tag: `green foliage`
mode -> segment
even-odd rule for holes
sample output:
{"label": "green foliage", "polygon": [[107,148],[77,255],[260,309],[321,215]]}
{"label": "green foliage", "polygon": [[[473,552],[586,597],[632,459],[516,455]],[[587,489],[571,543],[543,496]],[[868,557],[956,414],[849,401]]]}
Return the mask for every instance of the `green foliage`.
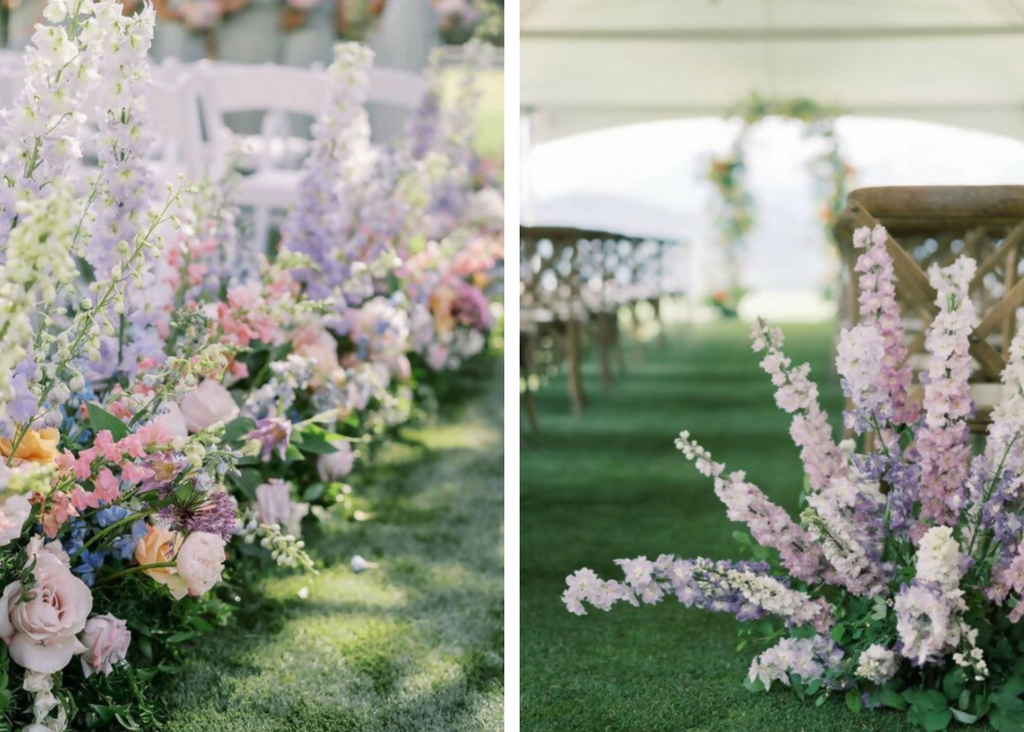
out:
{"label": "green foliage", "polygon": [[95,404],[87,403],[88,419],[88,425],[96,432],[109,429],[115,441],[121,440],[129,434],[129,430],[122,420]]}

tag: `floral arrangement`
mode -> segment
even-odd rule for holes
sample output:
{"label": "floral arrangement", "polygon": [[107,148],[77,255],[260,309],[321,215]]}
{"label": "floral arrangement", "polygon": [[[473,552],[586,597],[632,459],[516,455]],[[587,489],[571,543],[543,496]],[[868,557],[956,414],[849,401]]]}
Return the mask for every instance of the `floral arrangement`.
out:
{"label": "floral arrangement", "polygon": [[[152,6],[126,17],[118,0],[50,0],[27,54],[28,79],[15,107],[3,114],[0,162],[0,548],[0,727],[36,732],[113,726],[152,729],[159,721],[146,691],[153,677],[176,670],[184,642],[240,617],[246,605],[258,611],[260,581],[274,571],[317,571],[301,537],[303,524],[332,512],[348,517],[358,465],[371,462],[374,450],[418,414],[456,369],[485,350],[494,320],[490,274],[501,258],[500,217],[484,204],[502,196],[495,187],[479,189],[473,176],[474,62],[467,65],[462,94],[450,105],[432,93],[414,118],[408,137],[392,149],[373,150],[362,104],[372,55],[357,44],[339,44],[330,73],[335,85],[332,109],[317,122],[300,196],[272,256],[253,258],[238,242],[238,212],[230,205],[232,180],[182,182],[161,193],[147,162],[146,59],[155,23]],[[90,122],[100,166],[91,170],[77,163]],[[365,571],[378,563],[353,556],[353,571]]]}
{"label": "floral arrangement", "polygon": [[737,278],[738,254],[742,249],[745,237],[753,227],[756,219],[753,199],[745,184],[746,154],[746,141],[752,127],[767,117],[774,116],[795,119],[805,123],[807,136],[819,138],[824,144],[824,151],[809,164],[816,191],[821,200],[821,217],[828,241],[832,241],[834,226],[843,209],[853,169],[844,161],[834,127],[834,121],[839,111],[802,98],[777,101],[770,101],[754,95],[732,114],[742,120],[742,127],[727,155],[712,159],[707,170],[707,179],[716,189],[719,199],[715,223],[728,258],[732,277]]}
{"label": "floral arrangement", "polygon": [[747,531],[734,534],[752,557],[741,562],[668,556],[617,560],[625,581],[601,580],[588,568],[570,574],[563,600],[571,613],[585,614],[584,603],[607,611],[618,602],[654,604],[672,595],[685,605],[734,614],[743,625],[743,642],[766,648],[753,659],[746,684],[752,690],[769,690],[776,682],[819,704],[840,693],[852,711],[885,707],[905,711],[909,720],[927,730],[943,730],[954,720],[968,724],[984,719],[999,732],[1019,730],[1024,723],[1024,625],[1024,525],[1021,493],[1024,480],[1024,333],[1014,336],[1002,377],[1003,400],[994,410],[983,446],[976,454],[968,422],[972,416],[970,339],[978,318],[968,290],[977,265],[965,256],[943,269],[936,264],[928,271],[938,313],[927,332],[928,367],[920,377],[923,400],[915,399],[912,373],[908,366],[885,229],[855,231],[860,281],[860,324],[842,332],[835,360],[849,404],[843,423],[859,438],[835,442],[807,365],[795,366],[784,354],[782,333],[758,321],[752,343],[775,387],[777,405],[792,416],[791,434],[807,473],[802,512],[796,521],[739,471],[730,472],[685,431],[675,444],[713,484],[731,520],[746,524]]}

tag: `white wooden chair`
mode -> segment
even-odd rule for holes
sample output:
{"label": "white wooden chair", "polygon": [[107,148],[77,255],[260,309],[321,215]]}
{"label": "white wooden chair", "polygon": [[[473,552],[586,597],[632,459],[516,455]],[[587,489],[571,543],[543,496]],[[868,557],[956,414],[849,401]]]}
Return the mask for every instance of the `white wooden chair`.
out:
{"label": "white wooden chair", "polygon": [[176,79],[155,75],[147,94],[150,128],[156,138],[154,169],[160,181],[175,181],[179,173],[183,174],[190,180],[196,180],[204,171],[204,154],[198,92],[193,77],[187,73],[179,73]]}
{"label": "white wooden chair", "polygon": [[254,172],[241,178],[235,190],[235,203],[255,209],[255,227],[253,239],[257,248],[265,247],[270,232],[270,215],[273,210],[287,208],[295,203],[300,171],[282,169],[276,162],[291,136],[287,121],[287,113],[316,117],[323,112],[329,99],[330,84],[325,73],[273,64],[247,65],[201,62],[196,71],[204,127],[208,137],[210,166],[214,175],[226,172],[238,140],[225,123],[225,115],[241,112],[265,112],[261,132],[251,143],[253,154],[249,160]]}
{"label": "white wooden chair", "polygon": [[[237,138],[225,125],[224,115],[237,112],[266,112],[259,136],[246,140],[252,173],[243,177],[236,188],[236,203],[253,208],[255,212],[254,242],[257,247],[265,246],[270,230],[270,213],[288,208],[295,203],[300,174],[293,164],[303,157],[309,143],[293,136],[288,115],[305,115],[316,119],[325,109],[331,91],[329,78],[322,69],[304,69],[268,64],[259,66],[206,62],[197,65],[203,125],[209,140],[209,156],[214,175],[226,170]],[[368,102],[396,106],[411,110],[418,106],[429,87],[428,81],[420,75],[393,69],[372,69],[369,76]]]}

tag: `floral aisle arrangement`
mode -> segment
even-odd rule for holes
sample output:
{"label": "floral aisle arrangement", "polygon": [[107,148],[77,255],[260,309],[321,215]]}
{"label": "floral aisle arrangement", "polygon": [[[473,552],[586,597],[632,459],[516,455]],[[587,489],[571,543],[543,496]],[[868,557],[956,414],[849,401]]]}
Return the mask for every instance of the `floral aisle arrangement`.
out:
{"label": "floral aisle arrangement", "polygon": [[734,112],[743,124],[728,153],[711,161],[706,174],[707,179],[717,190],[719,201],[715,222],[734,282],[738,278],[737,259],[744,246],[746,236],[756,223],[756,213],[753,199],[746,185],[746,148],[749,135],[757,124],[770,116],[799,120],[805,124],[805,137],[820,140],[823,146],[822,152],[809,162],[816,194],[821,199],[820,216],[827,239],[832,240],[834,226],[844,206],[853,170],[845,161],[835,130],[835,119],[840,111],[822,106],[808,99],[769,101],[755,95]]}
{"label": "floral aisle arrangement", "polygon": [[[471,357],[484,350],[493,321],[487,277],[500,258],[501,235],[494,209],[479,204],[501,196],[496,188],[475,189],[471,148],[475,98],[470,64],[463,93],[450,104],[431,94],[407,139],[381,152],[371,148],[362,104],[371,56],[362,46],[341,43],[330,71],[336,90],[333,108],[318,121],[300,198],[273,256],[253,260],[240,244],[228,180],[178,184],[161,194],[147,163],[146,60],[155,21],[151,6],[125,17],[118,0],[50,0],[27,54],[28,79],[15,107],[0,120],[0,342],[0,635],[0,728],[56,732],[68,728],[152,728],[158,719],[146,685],[157,674],[173,672],[183,655],[179,644],[236,617],[263,577],[274,571],[317,571],[300,538],[304,518],[323,515],[352,491],[344,482],[375,447],[416,415],[426,390],[461,364],[452,351]],[[77,162],[88,133],[100,164],[91,170]],[[444,359],[425,357],[436,342],[450,347]],[[473,341],[471,348],[450,345],[459,338]],[[375,564],[352,560],[356,572]]]}
{"label": "floral aisle arrangement", "polygon": [[954,720],[969,724],[983,719],[1000,732],[1019,730],[1024,723],[1024,552],[1022,510],[1024,474],[1024,333],[1014,337],[1002,378],[1003,400],[996,408],[982,448],[975,452],[967,424],[974,411],[968,381],[971,373],[970,336],[978,318],[967,289],[977,266],[968,257],[928,272],[939,312],[927,333],[928,366],[920,378],[924,401],[913,399],[913,377],[908,365],[884,228],[855,232],[861,288],[860,325],[842,332],[835,361],[850,405],[843,421],[861,439],[835,442],[806,365],[796,366],[784,355],[782,334],[760,321],[753,330],[753,347],[776,388],[776,404],[792,416],[791,432],[807,474],[801,513],[796,521],[739,471],[730,471],[684,431],[676,446],[710,479],[731,520],[747,525],[734,535],[752,556],[742,561],[679,558],[669,555],[615,560],[625,574],[624,581],[603,580],[587,568],[569,575],[563,599],[570,612],[585,615],[585,603],[606,611],[618,602],[654,604],[673,596],[685,605],[734,614],[742,624],[742,643],[765,647],[753,660],[746,683],[751,690],[769,690],[775,683],[791,687],[800,698],[822,705],[830,695],[842,695],[850,709],[888,707],[905,711],[909,719],[927,730],[943,730]]}

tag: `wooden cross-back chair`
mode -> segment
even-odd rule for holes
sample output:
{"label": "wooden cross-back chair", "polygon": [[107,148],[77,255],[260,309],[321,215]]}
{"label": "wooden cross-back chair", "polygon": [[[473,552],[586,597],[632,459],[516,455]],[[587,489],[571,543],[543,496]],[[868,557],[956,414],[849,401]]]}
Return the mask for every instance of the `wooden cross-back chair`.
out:
{"label": "wooden cross-back chair", "polygon": [[[575,414],[580,415],[586,402],[581,371],[584,338],[594,326],[604,384],[613,385],[612,356],[616,353],[620,372],[624,372],[624,358],[619,340],[618,313],[621,306],[633,307],[640,299],[656,302],[662,277],[660,270],[665,243],[607,232],[563,227],[521,227],[520,327],[521,367],[529,382],[523,396],[530,426],[537,427],[532,391],[529,386],[540,342],[546,336],[559,345],[555,352],[562,355],[566,364],[570,399]],[[655,312],[660,315],[660,307],[655,305]]]}
{"label": "wooden cross-back chair", "polygon": [[581,297],[581,280],[577,255],[580,238],[579,230],[557,227],[520,227],[520,327],[521,369],[528,379],[524,397],[528,419],[534,429],[538,428],[530,379],[533,374],[540,336],[549,336],[559,343],[567,365],[570,400],[574,414],[581,415],[585,400],[580,370],[582,355],[582,331],[588,316]]}
{"label": "wooden cross-back chair", "polygon": [[[843,262],[843,281],[840,318],[845,326],[858,322],[859,275],[853,268],[861,251],[851,246],[854,229],[882,224],[890,234],[885,246],[893,260],[897,283],[897,294],[907,335],[908,360],[917,372],[925,367],[925,333],[937,313],[936,294],[929,282],[927,271],[932,265],[947,266],[963,255],[973,257],[979,265],[969,289],[976,306],[979,320],[971,336],[970,351],[973,358],[972,392],[978,411],[970,427],[977,432],[984,431],[991,418],[991,409],[1000,399],[1000,378],[1017,325],[1016,311],[1024,302],[1024,280],[1021,276],[1021,255],[1024,242],[1024,186],[915,186],[862,188],[851,192],[835,230]],[[924,390],[918,385],[914,397],[920,399]]]}

